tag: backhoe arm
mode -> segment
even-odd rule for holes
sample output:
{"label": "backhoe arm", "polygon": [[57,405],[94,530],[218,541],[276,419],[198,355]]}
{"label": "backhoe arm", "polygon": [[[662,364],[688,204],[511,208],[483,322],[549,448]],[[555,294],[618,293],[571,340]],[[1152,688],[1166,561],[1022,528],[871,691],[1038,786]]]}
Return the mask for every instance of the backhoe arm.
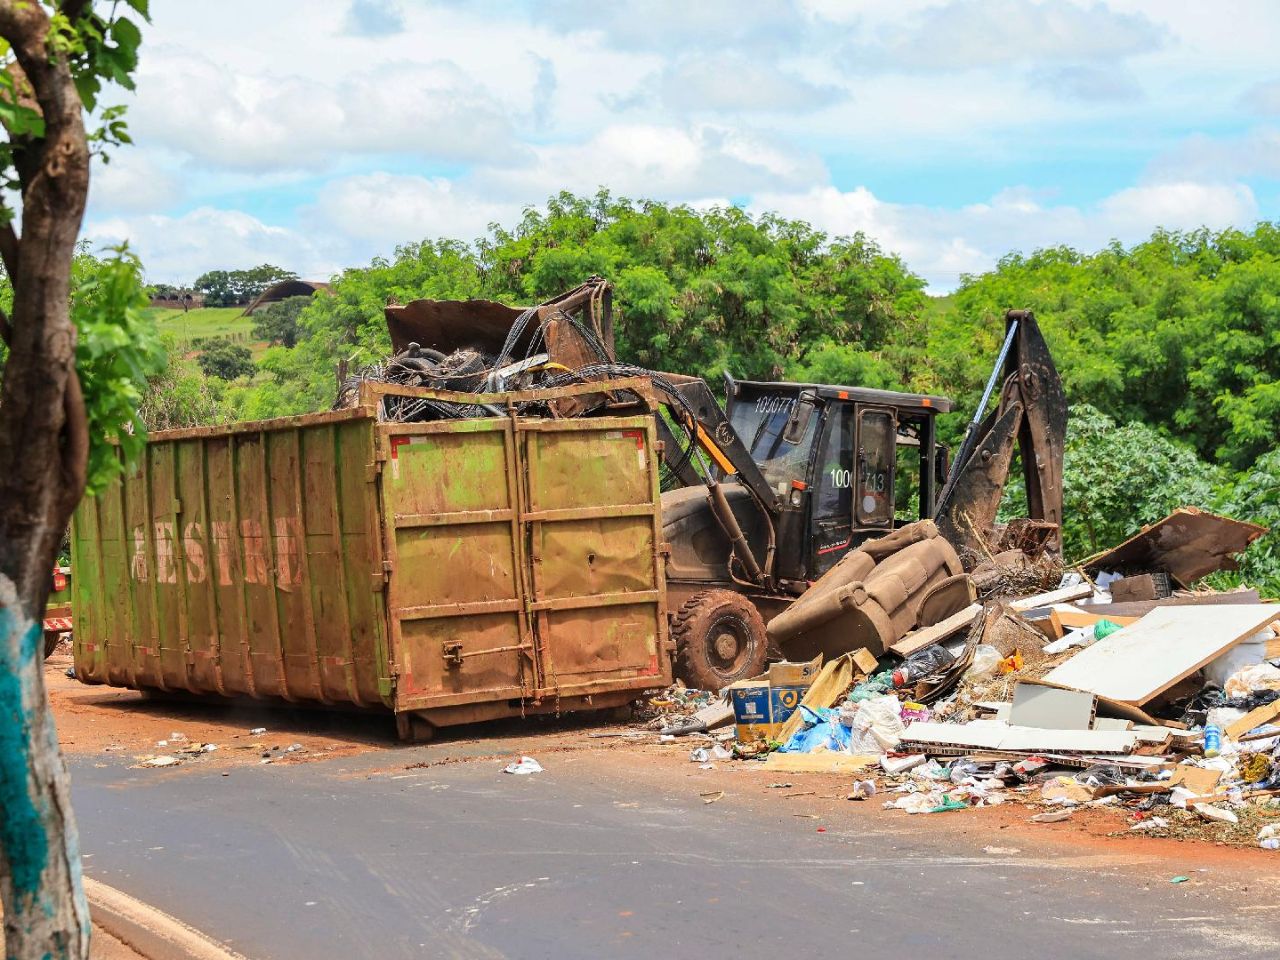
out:
{"label": "backhoe arm", "polygon": [[[988,547],[1007,480],[1015,442],[1019,449],[1025,477],[1029,517],[1061,526],[1063,497],[1062,476],[1067,414],[1066,393],[1032,311],[1012,310],[1006,314],[1006,339],[987,389],[957,455],[934,512],[940,532],[957,548],[980,552]],[[981,418],[996,381],[1003,382],[997,409]],[[1047,546],[1056,553],[1062,552],[1060,532],[1052,537]]]}

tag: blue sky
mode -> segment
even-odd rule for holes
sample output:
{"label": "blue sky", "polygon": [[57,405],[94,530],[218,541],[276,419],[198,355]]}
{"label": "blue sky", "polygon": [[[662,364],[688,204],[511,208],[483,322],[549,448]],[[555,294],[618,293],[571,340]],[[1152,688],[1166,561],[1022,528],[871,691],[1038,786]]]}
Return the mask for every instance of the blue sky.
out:
{"label": "blue sky", "polygon": [[441,236],[472,240],[561,189],[648,197],[698,206],[731,203],[808,220],[833,236],[864,230],[943,292],[1008,252],[1064,243],[1085,249],[1139,240],[1156,227],[1244,226],[1280,216],[1280,4],[1261,2],[1034,0],[714,0],[465,2],[460,0],[224,0],[198,3],[157,0],[146,36],[136,95],[127,98],[135,144],[95,169],[85,233],[97,242],[131,241],[156,281],[189,281],[206,269],[273,262],[315,279],[389,253],[400,243]]}

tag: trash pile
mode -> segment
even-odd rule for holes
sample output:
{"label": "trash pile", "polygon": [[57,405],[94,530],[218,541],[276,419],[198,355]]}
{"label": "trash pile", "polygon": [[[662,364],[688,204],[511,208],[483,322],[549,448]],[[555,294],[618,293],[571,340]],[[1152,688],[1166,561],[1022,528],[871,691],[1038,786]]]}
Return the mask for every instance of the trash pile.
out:
{"label": "trash pile", "polygon": [[[773,663],[766,676],[733,685],[697,714],[696,722],[666,725],[668,737],[699,730],[723,741],[724,755],[754,759],[778,773],[831,772],[852,775],[851,800],[880,796],[885,807],[912,814],[945,812],[1016,802],[1035,808],[1034,822],[1068,820],[1080,808],[1110,808],[1127,816],[1127,830],[1161,836],[1201,835],[1280,850],[1280,604],[1264,603],[1253,590],[1218,592],[1194,587],[1205,574],[1233,566],[1232,557],[1265,530],[1186,507],[1062,576],[1054,589],[1027,596],[993,595],[964,606],[965,590],[953,586],[947,615],[900,635],[883,618],[875,630],[846,616],[856,603],[830,603],[831,587],[820,581],[811,590],[839,614],[821,624],[823,651],[810,661]],[[846,634],[858,637],[858,649],[830,656],[842,615]],[[899,530],[899,541],[928,542]],[[939,584],[949,578],[944,564],[938,565]],[[712,759],[705,746],[692,759]]]}

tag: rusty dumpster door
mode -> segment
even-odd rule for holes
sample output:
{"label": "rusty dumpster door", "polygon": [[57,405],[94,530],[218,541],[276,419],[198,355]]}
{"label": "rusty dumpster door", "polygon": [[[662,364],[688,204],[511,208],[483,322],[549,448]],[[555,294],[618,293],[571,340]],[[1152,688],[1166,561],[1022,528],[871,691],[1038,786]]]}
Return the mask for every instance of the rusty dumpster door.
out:
{"label": "rusty dumpster door", "polygon": [[497,700],[522,702],[538,688],[536,650],[524,606],[516,453],[512,420],[497,418],[380,426],[384,531],[389,580],[387,592],[397,712],[456,707]]}
{"label": "rusty dumpster door", "polygon": [[653,423],[648,417],[566,420],[522,419],[515,417],[379,426],[384,459],[381,474],[388,577],[387,596],[397,712],[423,711],[436,723],[452,723],[535,710],[555,709],[562,698],[573,698],[573,707],[591,704],[586,698],[644,688],[670,682]]}
{"label": "rusty dumpster door", "polygon": [[651,417],[616,418],[518,421],[525,502],[521,514],[529,556],[529,604],[539,650],[542,682],[538,697],[583,697],[669,682],[657,461]]}

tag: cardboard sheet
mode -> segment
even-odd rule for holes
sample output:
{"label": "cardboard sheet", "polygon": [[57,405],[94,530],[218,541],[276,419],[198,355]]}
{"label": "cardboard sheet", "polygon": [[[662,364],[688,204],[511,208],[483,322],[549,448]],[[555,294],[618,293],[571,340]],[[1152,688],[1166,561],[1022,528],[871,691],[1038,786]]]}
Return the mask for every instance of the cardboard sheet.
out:
{"label": "cardboard sheet", "polygon": [[1094,643],[1046,675],[1045,682],[1094,693],[1125,703],[1141,706],[1241,641],[1280,617],[1280,605],[1250,605],[1159,607],[1136,622]]}

